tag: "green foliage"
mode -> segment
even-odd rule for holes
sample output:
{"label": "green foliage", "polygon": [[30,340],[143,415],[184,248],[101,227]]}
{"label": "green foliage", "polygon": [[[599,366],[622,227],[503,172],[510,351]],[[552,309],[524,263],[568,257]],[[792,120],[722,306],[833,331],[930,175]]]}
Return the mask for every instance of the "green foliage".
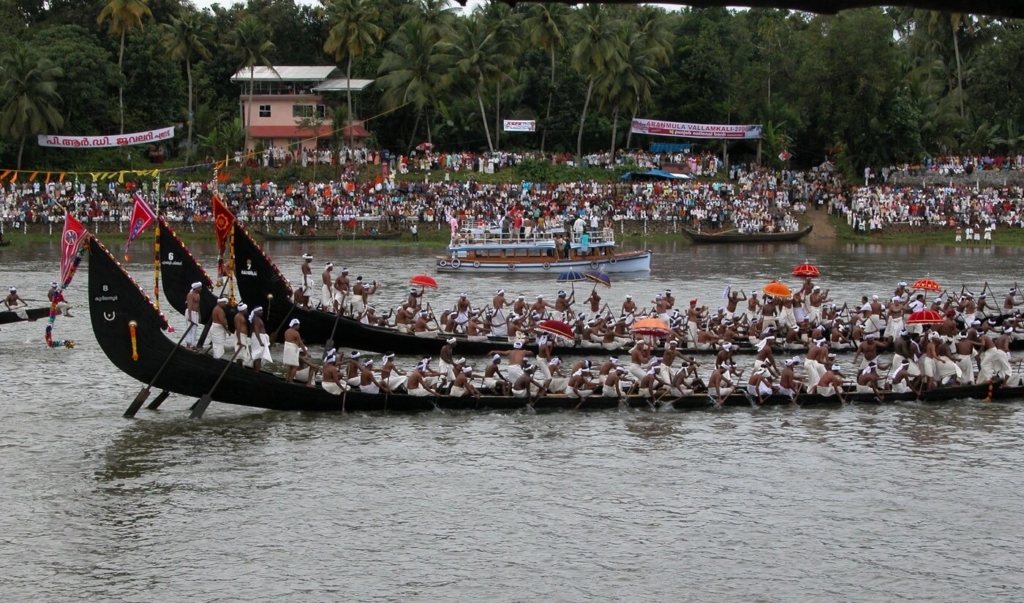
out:
{"label": "green foliage", "polygon": [[[190,113],[200,152],[221,155],[245,144],[232,124],[239,116],[239,96],[250,92],[229,80],[239,69],[258,65],[329,65],[333,59],[351,78],[376,78],[376,86],[352,95],[351,107],[339,112],[368,122],[372,142],[394,152],[406,152],[423,140],[442,150],[480,150],[488,147],[581,154],[666,140],[628,134],[628,122],[632,116],[701,123],[765,123],[764,157],[769,164],[785,146],[794,166],[816,165],[840,148],[833,158],[851,172],[946,153],[1017,153],[1024,147],[1024,24],[1013,20],[988,21],[965,14],[910,9],[862,9],[831,16],[772,9],[666,9],[647,6],[520,4],[511,7],[497,0],[457,13],[451,0],[327,0],[315,6],[293,0],[250,0],[246,3],[216,3],[204,10],[178,0],[0,0],[0,54],[24,43],[38,57],[47,58],[66,75],[55,81],[61,99],[51,102],[71,134],[114,133],[187,122]],[[93,162],[107,169],[131,167],[126,153],[38,149],[28,136],[23,159],[30,165],[56,168]],[[505,134],[500,127],[501,118],[538,119],[537,134]],[[9,139],[0,147],[0,159],[11,166],[21,142]],[[732,154],[753,157],[754,143],[733,143]],[[547,177],[549,165],[522,167],[532,176]],[[350,104],[340,95],[328,95],[327,106]],[[336,148],[345,143],[336,137],[329,143]]]}

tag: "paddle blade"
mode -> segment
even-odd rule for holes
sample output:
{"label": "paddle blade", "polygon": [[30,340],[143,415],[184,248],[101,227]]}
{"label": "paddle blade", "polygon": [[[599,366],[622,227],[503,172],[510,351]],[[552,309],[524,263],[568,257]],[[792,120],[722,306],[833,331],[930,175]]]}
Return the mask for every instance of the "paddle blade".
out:
{"label": "paddle blade", "polygon": [[210,394],[205,394],[194,406],[188,419],[200,419],[203,415],[211,402],[212,398]]}
{"label": "paddle blade", "polygon": [[168,397],[170,393],[168,390],[163,390],[146,408],[152,410],[157,410],[160,406]]}
{"label": "paddle blade", "polygon": [[149,388],[142,388],[123,415],[124,418],[133,418],[148,397],[150,392]]}

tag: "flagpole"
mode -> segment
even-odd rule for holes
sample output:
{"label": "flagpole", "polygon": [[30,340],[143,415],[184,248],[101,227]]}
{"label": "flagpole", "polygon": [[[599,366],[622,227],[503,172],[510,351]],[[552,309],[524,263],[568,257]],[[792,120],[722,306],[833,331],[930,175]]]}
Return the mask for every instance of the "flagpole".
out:
{"label": "flagpole", "polygon": [[158,173],[156,180],[155,189],[155,201],[157,218],[155,228],[154,253],[155,253],[154,262],[154,306],[159,312],[159,290],[160,268],[160,223],[159,219],[160,205],[160,178]]}

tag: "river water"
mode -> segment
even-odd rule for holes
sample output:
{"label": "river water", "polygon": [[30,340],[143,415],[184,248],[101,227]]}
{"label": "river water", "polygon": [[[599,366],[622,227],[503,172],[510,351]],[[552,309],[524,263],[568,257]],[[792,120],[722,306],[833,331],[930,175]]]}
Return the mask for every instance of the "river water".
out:
{"label": "river water", "polygon": [[[42,322],[4,326],[0,336],[0,389],[4,405],[0,587],[4,600],[234,601],[238,600],[351,601],[1007,601],[1024,599],[1022,510],[1024,403],[854,406],[836,410],[745,409],[684,413],[615,412],[532,414],[321,415],[266,412],[214,404],[201,422],[186,420],[189,400],[172,396],[158,412],[143,410],[134,421],[119,417],[141,386],[114,370],[96,345],[84,311],[85,267],[67,294],[80,316],[56,321],[55,337],[77,340],[75,350],[46,350]],[[874,293],[889,295],[896,281],[930,277],[955,289],[988,281],[1001,297],[1018,277],[1021,253],[1013,250],[782,246],[714,248],[660,245],[649,277],[620,279],[602,295],[616,308],[628,291],[643,305],[662,290],[716,307],[724,284],[750,289],[787,275],[793,266],[808,260],[822,268],[821,283],[843,302]],[[399,303],[409,275],[432,271],[431,253],[414,247],[312,246],[317,268],[327,259],[386,285],[375,302],[380,308]],[[24,298],[42,298],[60,260],[56,245],[0,250],[0,286],[17,285]],[[464,290],[482,304],[498,289],[553,298],[558,287],[551,278],[501,274],[469,280],[440,276],[435,308]],[[288,276],[296,279],[303,246],[282,244],[267,248]],[[140,245],[129,268],[146,287],[152,278]],[[197,257],[212,267],[214,248],[198,244]]]}

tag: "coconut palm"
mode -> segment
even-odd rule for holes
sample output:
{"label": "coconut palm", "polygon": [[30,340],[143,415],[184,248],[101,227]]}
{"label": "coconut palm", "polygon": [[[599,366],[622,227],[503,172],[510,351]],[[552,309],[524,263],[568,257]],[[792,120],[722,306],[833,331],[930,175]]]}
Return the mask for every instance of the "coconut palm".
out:
{"label": "coconut palm", "polygon": [[[444,46],[435,38],[433,27],[418,19],[410,19],[401,26],[389,42],[390,49],[385,51],[378,71],[381,75],[377,80],[377,85],[383,89],[382,102],[391,109],[411,103],[417,114],[410,141],[414,138],[419,121],[424,113],[436,108],[438,95],[441,90],[449,61],[449,56],[444,50]],[[429,113],[427,119],[427,142],[432,143]]]}
{"label": "coconut palm", "polygon": [[[346,71],[347,115],[352,116],[351,72],[354,58],[376,52],[376,44],[384,37],[384,30],[374,23],[381,17],[374,0],[330,0],[327,6],[331,27],[328,38],[324,45],[324,51],[333,55],[336,61],[347,60]],[[349,147],[353,146],[354,128],[350,128]]]}
{"label": "coconut palm", "polygon": [[497,33],[490,28],[481,15],[475,14],[471,17],[459,21],[456,27],[456,36],[448,47],[453,62],[451,70],[446,76],[446,82],[466,81],[477,100],[489,150],[494,151],[494,146],[488,124],[483,98],[483,91],[487,84],[504,76],[505,64],[504,57],[497,50]]}
{"label": "coconut palm", "polygon": [[614,71],[607,72],[598,80],[598,87],[604,91],[604,104],[613,108],[612,124],[611,157],[615,160],[618,119],[621,108],[632,112],[633,118],[642,106],[650,102],[653,88],[662,78],[657,68],[658,63],[667,60],[667,56],[660,44],[652,43],[650,37],[634,23],[621,30],[622,49],[621,60],[616,63]]}
{"label": "coconut palm", "polygon": [[63,71],[48,59],[38,57],[25,46],[20,45],[0,56],[0,97],[7,99],[0,116],[0,137],[18,141],[17,169],[21,169],[23,152],[26,139],[30,136],[57,130],[63,126],[63,117],[54,105],[62,101],[57,92],[57,79],[63,75]]}
{"label": "coconut palm", "polygon": [[254,81],[254,69],[257,64],[273,68],[267,55],[274,48],[274,44],[270,40],[270,29],[254,15],[248,15],[240,20],[235,28],[228,33],[229,49],[240,57],[239,70],[248,69],[249,73],[248,108],[244,126],[246,131],[245,144],[247,149],[249,144],[249,134],[252,121],[251,117],[253,101]]}
{"label": "coconut palm", "polygon": [[561,49],[565,42],[564,33],[567,29],[568,20],[571,12],[568,6],[563,4],[534,4],[530,6],[529,13],[523,24],[531,43],[544,49],[550,55],[551,69],[549,95],[540,149],[541,153],[545,151],[546,136],[551,115],[553,96],[556,83],[556,53]]}
{"label": "coconut palm", "polygon": [[976,29],[976,23],[970,15],[962,13],[945,13],[938,11],[930,11],[929,32],[933,33],[940,28],[945,20],[951,29],[955,58],[960,115],[962,119],[966,117],[963,81],[963,64],[960,51],[959,38],[962,30],[972,35]]}
{"label": "coconut palm", "polygon": [[126,32],[135,27],[142,27],[142,19],[146,16],[153,16],[146,0],[109,0],[97,17],[97,25],[109,19],[111,32],[120,36],[118,63],[118,69],[122,76],[122,81],[119,85],[119,100],[120,132],[124,134],[123,75],[122,69]]}
{"label": "coconut palm", "polygon": [[185,62],[188,87],[188,119],[187,142],[185,158],[186,165],[188,165],[192,149],[194,118],[193,104],[194,100],[192,71],[191,66],[193,57],[204,58],[209,58],[210,54],[205,44],[209,41],[209,28],[201,13],[188,10],[182,10],[178,17],[172,17],[170,23],[165,23],[160,26],[163,37],[162,42],[168,58]]}
{"label": "coconut palm", "polygon": [[596,83],[603,74],[616,71],[622,59],[623,43],[618,33],[621,26],[620,22],[612,17],[609,11],[604,5],[591,3],[586,5],[577,12],[578,21],[576,25],[579,30],[579,39],[572,49],[571,65],[588,83],[585,100],[578,134],[576,160],[577,165],[582,165],[582,142],[587,112],[594,93]]}
{"label": "coconut palm", "polygon": [[426,37],[433,42],[437,42],[449,36],[453,33],[456,20],[455,8],[450,0],[415,0],[402,7],[401,14],[407,21],[416,21],[423,26],[423,32]]}

